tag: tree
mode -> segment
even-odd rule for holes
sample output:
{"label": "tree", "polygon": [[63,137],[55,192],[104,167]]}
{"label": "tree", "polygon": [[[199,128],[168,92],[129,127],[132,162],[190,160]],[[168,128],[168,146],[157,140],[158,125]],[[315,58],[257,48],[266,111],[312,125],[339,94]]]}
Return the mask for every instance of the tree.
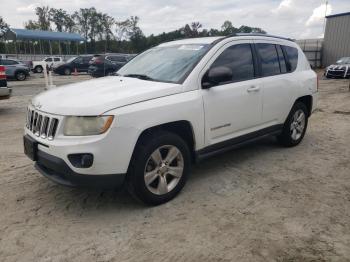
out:
{"label": "tree", "polygon": [[49,31],[51,29],[50,26],[50,8],[47,6],[43,6],[41,7],[37,7],[35,10],[38,17],[38,21],[37,22],[39,26],[40,29],[45,31]]}
{"label": "tree", "polygon": [[238,32],[238,29],[234,27],[231,21],[226,20],[221,27],[222,34],[224,35],[228,35],[233,34]]}
{"label": "tree", "polygon": [[77,11],[73,14],[73,18],[76,22],[78,29],[79,33],[81,33],[84,37],[86,40],[88,37],[88,36],[90,29],[90,12],[88,8],[82,8],[78,11]]}
{"label": "tree", "polygon": [[61,9],[59,9],[51,8],[49,12],[50,15],[49,20],[55,24],[56,28],[57,31],[62,32],[70,32],[72,31],[75,24],[74,21],[71,16],[65,10]]}
{"label": "tree", "polygon": [[9,25],[6,23],[5,22],[1,16],[0,17],[0,37],[1,37],[6,33],[9,28]]}
{"label": "tree", "polygon": [[101,22],[103,34],[105,35],[106,42],[106,46],[108,50],[109,48],[109,41],[114,37],[113,35],[112,28],[115,22],[114,18],[110,16],[107,14],[103,14],[101,18]]}
{"label": "tree", "polygon": [[202,24],[198,22],[192,22],[191,25],[192,36],[195,37],[199,35],[199,29],[202,28]]}
{"label": "tree", "polygon": [[24,25],[25,29],[32,30],[39,30],[40,28],[40,24],[39,26],[38,22],[32,20],[28,20],[28,21],[24,23]]}

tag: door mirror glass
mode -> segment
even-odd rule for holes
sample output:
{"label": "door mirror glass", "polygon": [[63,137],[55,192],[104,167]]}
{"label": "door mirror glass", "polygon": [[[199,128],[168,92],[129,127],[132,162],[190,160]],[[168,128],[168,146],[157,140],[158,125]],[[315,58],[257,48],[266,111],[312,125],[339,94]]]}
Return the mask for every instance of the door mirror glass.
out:
{"label": "door mirror glass", "polygon": [[207,72],[203,78],[202,83],[203,90],[226,82],[231,82],[233,77],[233,72],[231,71],[233,70],[228,67],[224,66],[217,66],[219,67],[210,68]]}

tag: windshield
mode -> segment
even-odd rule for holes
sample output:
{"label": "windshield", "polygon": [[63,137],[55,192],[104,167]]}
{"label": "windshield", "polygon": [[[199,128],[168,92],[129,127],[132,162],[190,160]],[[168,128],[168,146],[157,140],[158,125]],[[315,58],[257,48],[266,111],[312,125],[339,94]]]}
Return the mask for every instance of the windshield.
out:
{"label": "windshield", "polygon": [[69,59],[68,58],[67,63],[69,63],[76,59],[78,57],[73,57]]}
{"label": "windshield", "polygon": [[350,64],[350,57],[344,57],[340,59],[335,63],[338,64]]}
{"label": "windshield", "polygon": [[192,44],[188,44],[184,45],[179,45],[159,47],[152,48],[137,56],[125,65],[118,71],[118,75],[141,78],[145,80],[151,80],[164,82],[181,83],[184,79],[191,71],[208,49],[210,45]]}

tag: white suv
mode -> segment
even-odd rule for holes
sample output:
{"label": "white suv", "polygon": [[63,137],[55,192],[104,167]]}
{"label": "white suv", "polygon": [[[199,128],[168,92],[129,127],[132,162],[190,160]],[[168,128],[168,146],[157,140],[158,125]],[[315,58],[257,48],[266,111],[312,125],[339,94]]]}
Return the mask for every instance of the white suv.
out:
{"label": "white suv", "polygon": [[60,57],[47,57],[40,61],[33,61],[32,64],[32,70],[36,73],[42,73],[45,66],[48,66],[49,68],[58,66],[59,65],[63,63],[63,59]]}
{"label": "white suv", "polygon": [[192,163],[267,135],[276,135],[283,146],[296,146],[303,138],[307,127],[308,119],[315,107],[317,98],[317,78],[300,48],[292,40],[266,35],[249,34],[223,37],[198,38],[169,42],[150,49],[136,57],[118,71],[118,75],[69,85],[42,93],[34,98],[28,108],[24,140],[25,152],[36,164],[37,169],[45,176],[59,183],[72,186],[116,187],[125,184],[134,197],[148,204],[161,204],[173,198],[185,185]]}

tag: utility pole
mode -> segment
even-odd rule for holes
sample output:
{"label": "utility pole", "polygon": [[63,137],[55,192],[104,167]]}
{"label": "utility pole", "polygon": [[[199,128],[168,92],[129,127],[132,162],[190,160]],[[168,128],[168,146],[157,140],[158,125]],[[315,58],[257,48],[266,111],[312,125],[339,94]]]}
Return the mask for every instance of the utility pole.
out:
{"label": "utility pole", "polygon": [[325,35],[326,23],[326,19],[328,8],[328,0],[326,0],[325,3],[325,13],[324,17],[323,30],[323,35]]}

